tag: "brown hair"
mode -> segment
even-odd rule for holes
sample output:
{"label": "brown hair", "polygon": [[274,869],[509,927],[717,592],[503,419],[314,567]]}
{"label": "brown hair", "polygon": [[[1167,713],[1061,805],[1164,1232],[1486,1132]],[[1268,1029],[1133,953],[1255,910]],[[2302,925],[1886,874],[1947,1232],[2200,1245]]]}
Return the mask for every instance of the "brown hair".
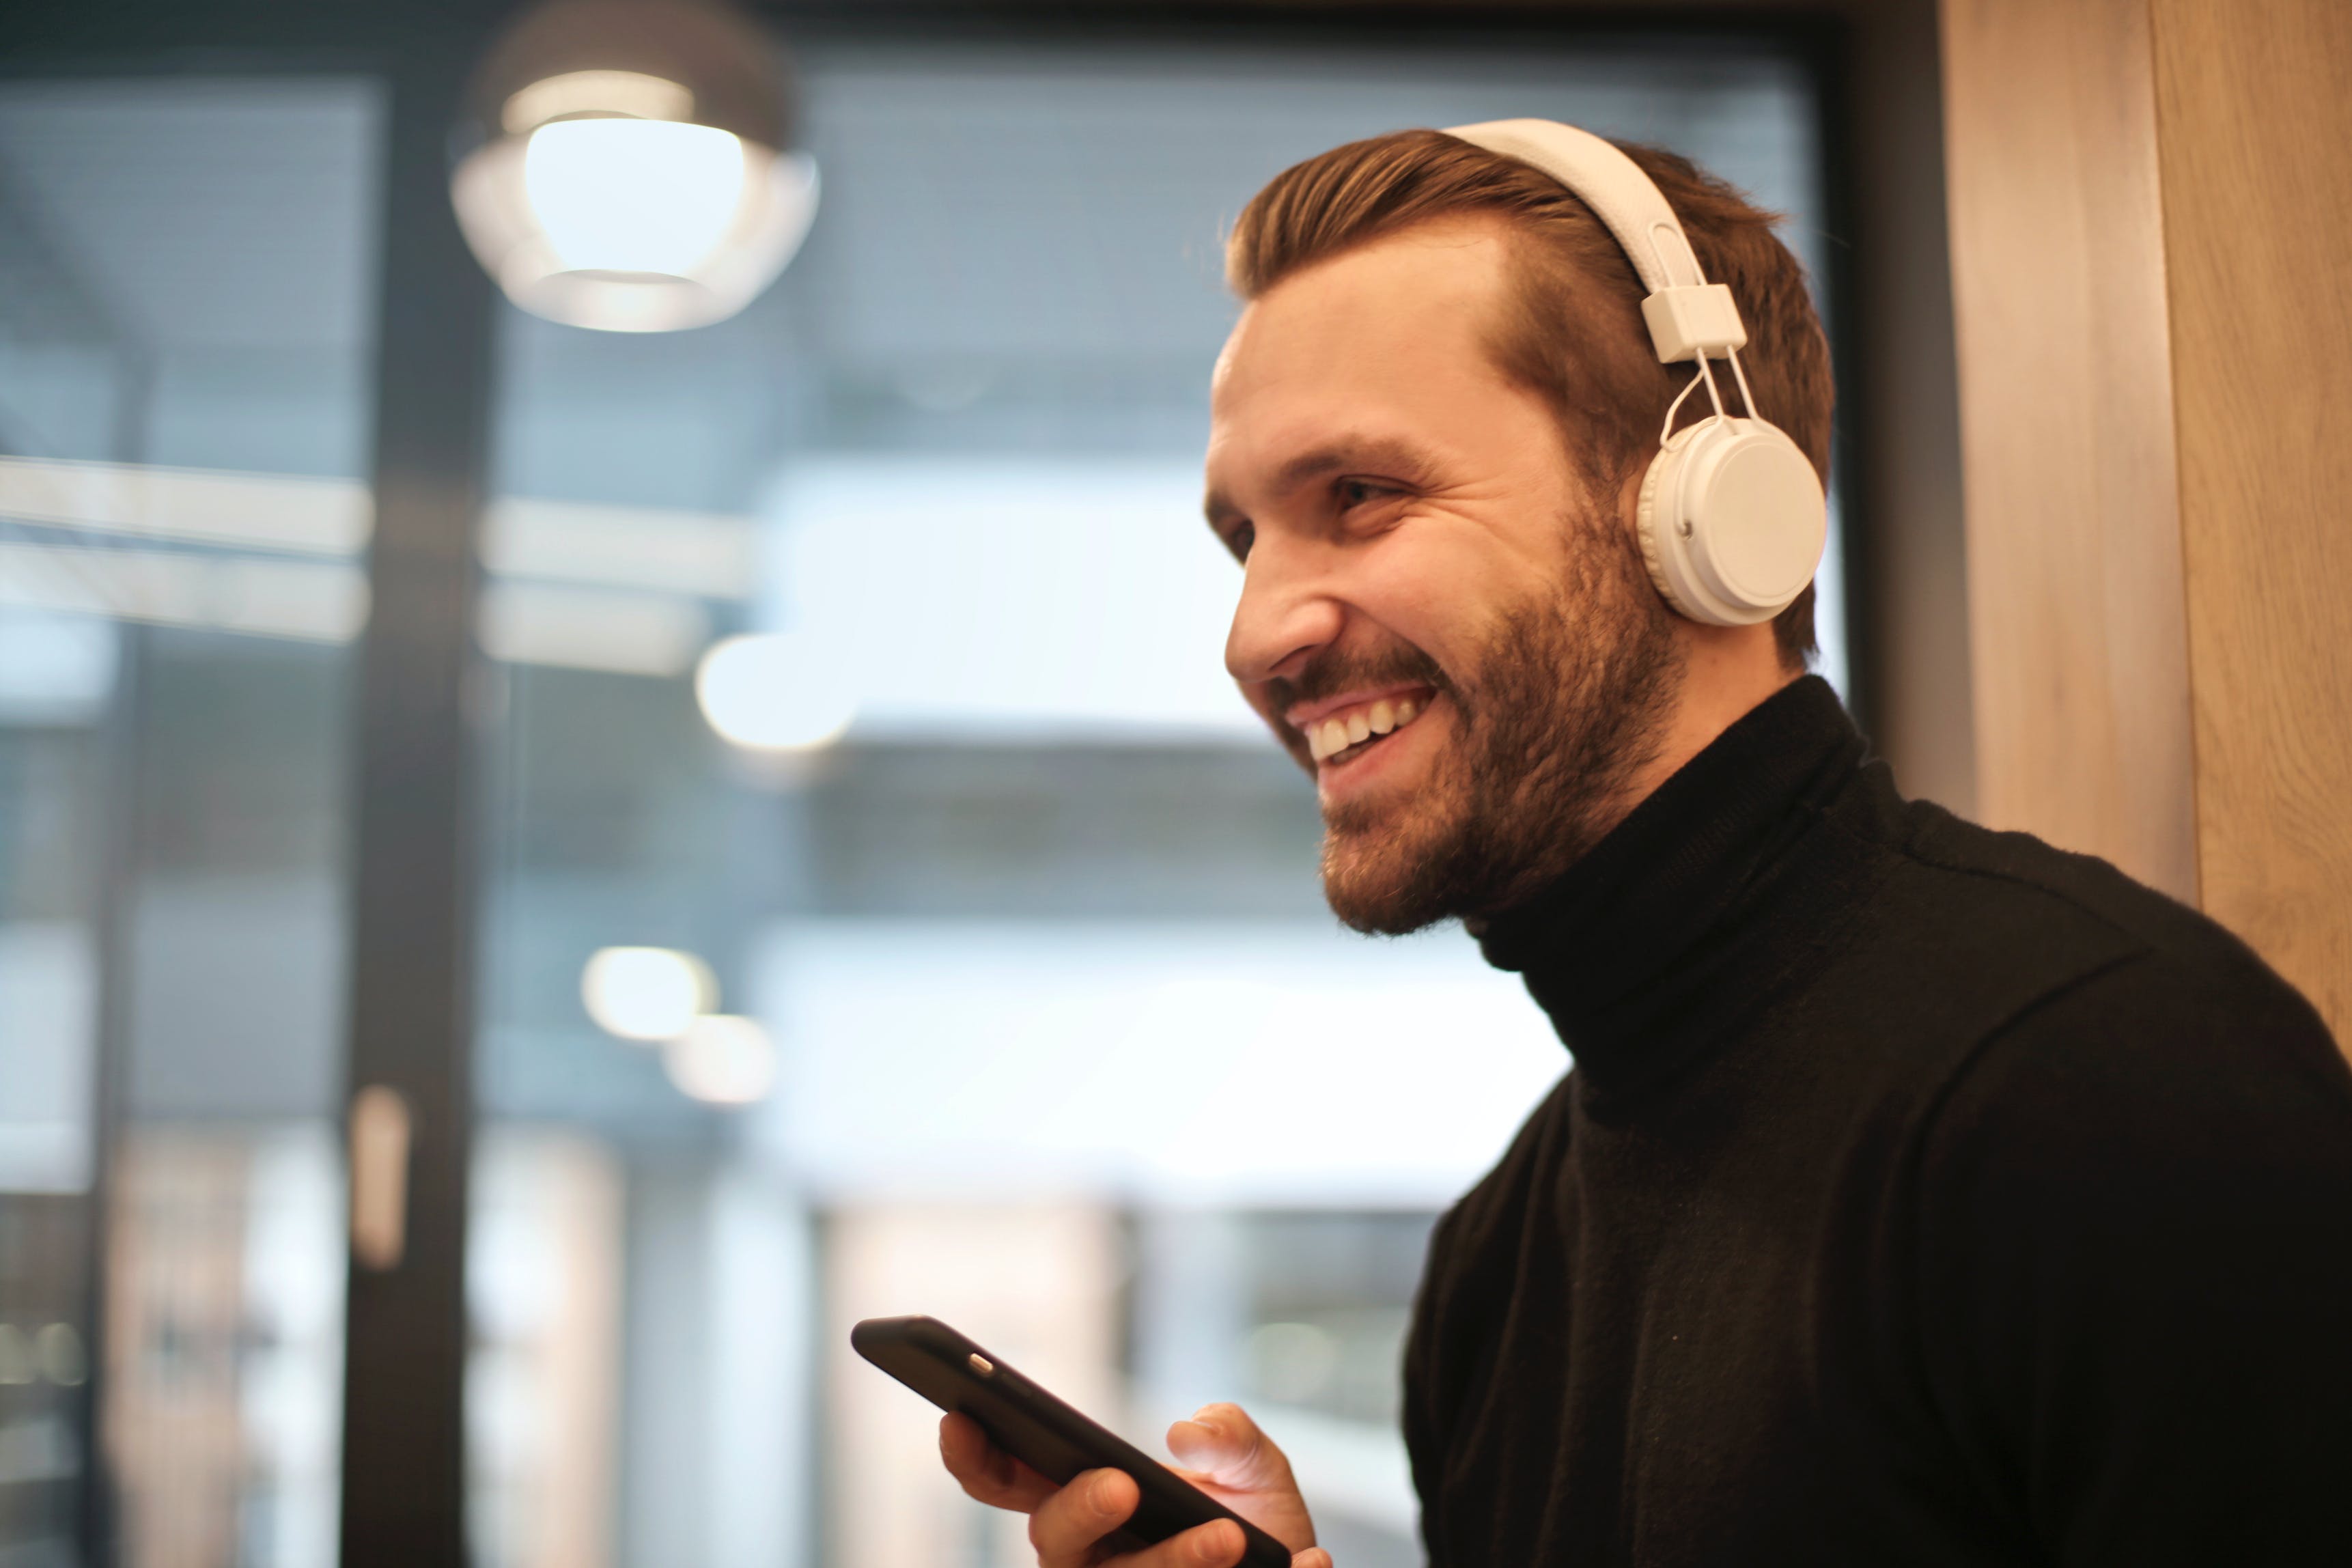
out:
{"label": "brown hair", "polygon": [[[1257,193],[1239,216],[1226,245],[1227,279],[1244,300],[1254,300],[1290,274],[1410,226],[1446,217],[1495,214],[1521,243],[1513,245],[1514,293],[1489,344],[1499,368],[1551,405],[1574,457],[1600,494],[1611,494],[1654,452],[1667,408],[1689,379],[1690,367],[1658,363],[1639,310],[1644,289],[1616,240],[1585,204],[1540,170],[1436,131],[1416,129],[1351,142],[1291,166]],[[1750,337],[1740,362],[1761,414],[1788,433],[1826,481],[1833,394],[1826,342],[1800,264],[1771,230],[1781,219],[1680,156],[1654,147],[1618,143],[1661,190],[1679,218],[1706,279],[1729,286]],[[1799,668],[1814,647],[1812,585],[1775,618],[1774,637],[1783,665]],[[1693,419],[1706,410],[1703,388],[1679,417]],[[1742,412],[1727,372],[1719,375],[1727,406]]]}

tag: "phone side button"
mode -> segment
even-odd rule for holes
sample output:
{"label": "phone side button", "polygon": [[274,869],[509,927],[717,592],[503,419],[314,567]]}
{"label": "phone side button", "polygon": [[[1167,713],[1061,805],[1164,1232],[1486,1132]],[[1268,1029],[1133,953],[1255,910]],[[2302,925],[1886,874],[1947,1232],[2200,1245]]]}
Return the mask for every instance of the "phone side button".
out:
{"label": "phone side button", "polygon": [[968,1363],[974,1372],[984,1377],[992,1375],[995,1370],[994,1364],[976,1352],[969,1355]]}

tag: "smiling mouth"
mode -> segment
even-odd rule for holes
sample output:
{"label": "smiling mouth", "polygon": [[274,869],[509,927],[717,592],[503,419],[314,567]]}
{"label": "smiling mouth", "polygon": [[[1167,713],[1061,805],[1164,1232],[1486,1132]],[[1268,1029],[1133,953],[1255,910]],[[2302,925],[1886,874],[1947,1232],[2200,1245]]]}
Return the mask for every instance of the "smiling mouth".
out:
{"label": "smiling mouth", "polygon": [[1430,702],[1426,693],[1393,698],[1384,697],[1336,710],[1302,728],[1310,758],[1319,765],[1343,766],[1366,753],[1425,713]]}

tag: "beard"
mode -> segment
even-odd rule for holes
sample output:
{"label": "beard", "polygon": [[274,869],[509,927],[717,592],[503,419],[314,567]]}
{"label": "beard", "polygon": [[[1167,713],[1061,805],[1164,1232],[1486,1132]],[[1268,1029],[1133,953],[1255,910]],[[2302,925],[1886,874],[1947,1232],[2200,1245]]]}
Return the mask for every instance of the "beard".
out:
{"label": "beard", "polygon": [[1351,689],[1408,682],[1429,685],[1448,698],[1456,733],[1409,798],[1345,803],[1326,810],[1321,868],[1328,904],[1344,923],[1365,933],[1406,934],[1451,917],[1490,918],[1524,901],[1581,858],[1625,814],[1628,781],[1654,759],[1684,667],[1671,612],[1657,596],[1632,542],[1616,529],[1577,522],[1567,570],[1552,593],[1499,614],[1466,668],[1449,673],[1416,647],[1308,670],[1276,696],[1278,706]]}

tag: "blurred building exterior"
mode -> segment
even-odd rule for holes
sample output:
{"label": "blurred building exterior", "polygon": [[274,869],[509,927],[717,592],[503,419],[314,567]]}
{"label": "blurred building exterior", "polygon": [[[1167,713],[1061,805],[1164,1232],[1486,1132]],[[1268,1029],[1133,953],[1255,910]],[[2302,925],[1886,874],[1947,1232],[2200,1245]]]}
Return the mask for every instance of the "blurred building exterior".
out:
{"label": "blurred building exterior", "polygon": [[[952,1568],[1024,1562],[1018,1525],[982,1515],[937,1472],[925,1406],[845,1353],[848,1322],[884,1310],[940,1314],[1140,1440],[1208,1399],[1245,1400],[1291,1447],[1334,1553],[1351,1568],[1419,1561],[1396,1419],[1396,1357],[1425,1231],[1567,1064],[1539,1015],[1455,932],[1375,945],[1339,933],[1319,904],[1312,793],[1233,697],[1217,660],[1237,577],[1196,519],[1208,370],[1234,309],[1218,277],[1221,226],[1266,177],[1298,157],[1376,131],[1530,113],[1677,148],[1781,210],[1838,333],[1825,56],[1808,35],[1373,30],[1326,21],[1165,32],[811,26],[793,39],[825,205],[783,280],[734,321],[677,335],[594,334],[497,308],[468,688],[474,1134],[465,1258],[465,1528],[485,1568]],[[318,1568],[338,1560],[344,1470],[347,1088],[364,638],[387,632],[369,582],[379,509],[379,349],[399,94],[364,68],[100,68],[0,79],[0,1564]],[[855,716],[830,746],[761,756],[716,734],[694,679],[708,647],[742,634],[791,637],[801,688],[841,687]],[[608,1034],[583,1005],[583,968],[614,946],[695,954],[716,983],[709,1011],[752,1020],[724,1061]],[[1848,676],[1837,557],[1824,590],[1824,670]]]}

